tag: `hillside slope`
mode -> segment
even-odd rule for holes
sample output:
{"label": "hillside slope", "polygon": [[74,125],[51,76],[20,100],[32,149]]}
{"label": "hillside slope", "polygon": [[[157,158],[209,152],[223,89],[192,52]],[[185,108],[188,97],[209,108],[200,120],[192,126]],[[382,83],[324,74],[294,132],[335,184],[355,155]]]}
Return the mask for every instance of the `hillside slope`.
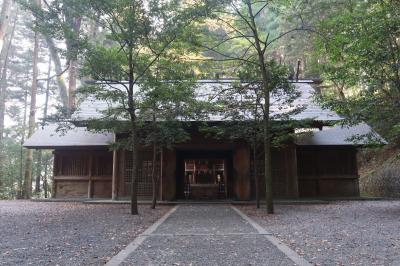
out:
{"label": "hillside slope", "polygon": [[395,145],[391,144],[380,148],[372,148],[361,150],[358,155],[360,182],[360,190],[361,196],[384,197],[400,197],[400,144]]}

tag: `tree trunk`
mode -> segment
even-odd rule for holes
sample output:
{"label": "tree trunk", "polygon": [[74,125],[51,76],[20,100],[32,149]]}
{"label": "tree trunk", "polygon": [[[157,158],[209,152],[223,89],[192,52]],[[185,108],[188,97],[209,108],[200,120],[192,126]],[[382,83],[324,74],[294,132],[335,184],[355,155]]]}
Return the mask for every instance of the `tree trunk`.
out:
{"label": "tree trunk", "polygon": [[257,161],[256,148],[257,144],[255,143],[254,142],[252,146],[253,152],[253,162],[254,172],[256,196],[256,208],[260,208],[260,196],[259,179],[257,165]]}
{"label": "tree trunk", "polygon": [[[68,80],[69,78],[68,91],[69,100],[68,103],[68,117],[71,113],[71,112],[75,107],[75,103],[76,99],[75,95],[76,91],[77,73],[77,44],[73,41],[67,41],[67,54],[69,54],[69,73]],[[70,13],[68,7],[64,11],[66,19],[70,26],[73,31],[74,38],[79,38],[79,33],[81,26],[82,17],[76,17]]]}
{"label": "tree trunk", "polygon": [[342,88],[338,88],[338,93],[340,100],[345,101],[346,99],[346,97],[343,90],[345,89],[343,87],[345,86],[340,87]]}
{"label": "tree trunk", "polygon": [[252,3],[248,0],[247,5],[252,25],[252,29],[254,36],[254,42],[258,57],[258,61],[260,66],[260,70],[262,77],[262,86],[264,99],[263,120],[264,132],[263,130],[264,153],[264,171],[266,186],[266,205],[267,213],[270,214],[274,213],[273,206],[273,195],[272,182],[271,159],[271,142],[270,137],[271,133],[269,113],[270,113],[270,105],[269,80],[266,60],[264,56],[265,56],[265,49],[261,48],[260,38],[255,21],[255,17],[253,13],[252,7]]}
{"label": "tree trunk", "polygon": [[26,127],[27,113],[27,104],[28,106],[27,99],[28,93],[26,89],[25,88],[24,101],[24,114],[22,127],[20,147],[20,170],[18,184],[18,197],[19,199],[23,198],[24,193],[23,182],[24,179],[23,174],[23,170],[24,166],[23,161],[24,161],[23,150],[24,152],[23,144],[25,140]]}
{"label": "tree trunk", "polygon": [[[32,136],[35,128],[36,103],[37,88],[38,70],[39,43],[39,34],[36,30],[34,40],[33,63],[32,83],[30,95],[31,99],[30,104],[30,108],[28,124],[28,137]],[[32,187],[32,172],[33,150],[28,148],[26,155],[25,174],[25,180],[24,178],[25,186],[25,193],[24,197],[27,199],[31,199]],[[40,0],[35,3],[40,7]]]}
{"label": "tree trunk", "polygon": [[93,43],[97,43],[97,37],[99,29],[100,24],[99,24],[98,20],[91,20],[90,22],[88,35],[91,42],[92,41]]}
{"label": "tree trunk", "polygon": [[41,179],[42,165],[42,150],[38,150],[37,153],[37,161],[36,159],[37,164],[36,171],[35,188],[35,193],[37,196],[40,192],[40,183]]}
{"label": "tree trunk", "polygon": [[155,142],[153,145],[153,149],[152,168],[152,200],[151,209],[155,209],[157,198],[158,179],[156,176],[156,167],[157,149]]}
{"label": "tree trunk", "polygon": [[5,116],[6,106],[5,106],[7,94],[7,73],[11,47],[14,36],[16,26],[17,18],[18,18],[16,13],[12,29],[6,45],[2,50],[0,55],[2,64],[0,70],[1,77],[0,84],[0,179],[2,176],[1,169],[4,169],[3,164],[5,154],[3,154],[3,138],[5,125],[4,120],[5,122]]}
{"label": "tree trunk", "polygon": [[0,51],[3,49],[4,43],[5,38],[10,19],[11,9],[13,2],[12,0],[3,0],[1,13],[0,14]]}
{"label": "tree trunk", "polygon": [[72,111],[75,107],[76,99],[75,95],[76,91],[77,70],[77,61],[75,60],[70,60],[69,69],[69,77],[68,94],[69,98],[68,105],[68,110]]}
{"label": "tree trunk", "polygon": [[44,197],[47,198],[48,198],[48,184],[47,179],[49,163],[48,160],[46,160],[45,165],[44,171],[43,182]]}
{"label": "tree trunk", "polygon": [[128,46],[128,60],[129,70],[128,77],[129,81],[128,92],[128,104],[131,126],[131,134],[132,156],[132,170],[131,177],[132,175],[131,186],[131,215],[138,215],[137,192],[137,159],[137,143],[136,120],[136,112],[135,114],[136,109],[134,97],[134,81],[135,83],[134,74],[133,49],[133,47],[130,43]]}
{"label": "tree trunk", "polygon": [[131,183],[131,213],[132,215],[136,215],[138,214],[137,193],[137,150],[136,141],[136,121],[132,121],[132,130],[131,134],[132,148],[132,171],[131,176],[132,174]]}
{"label": "tree trunk", "polygon": [[53,40],[48,36],[44,35],[45,39],[50,52],[53,63],[54,63],[55,71],[57,78],[57,82],[59,90],[61,103],[65,109],[68,109],[69,103],[67,88],[63,75],[63,71],[61,61],[56,47]]}
{"label": "tree trunk", "polygon": [[270,135],[269,120],[265,118],[264,121],[264,152],[265,156],[264,161],[265,167],[264,172],[265,170],[266,193],[266,197],[267,213],[270,214],[274,213],[273,202],[272,176],[271,165],[271,143],[269,135]]}
{"label": "tree trunk", "polygon": [[[49,56],[48,67],[46,85],[46,89],[45,102],[42,121],[42,128],[44,127],[46,122],[47,116],[48,107],[49,95],[50,85],[51,65],[51,55]],[[42,150],[38,150],[37,165],[37,173],[35,183],[35,193],[39,195],[40,190],[40,186],[42,167]]]}

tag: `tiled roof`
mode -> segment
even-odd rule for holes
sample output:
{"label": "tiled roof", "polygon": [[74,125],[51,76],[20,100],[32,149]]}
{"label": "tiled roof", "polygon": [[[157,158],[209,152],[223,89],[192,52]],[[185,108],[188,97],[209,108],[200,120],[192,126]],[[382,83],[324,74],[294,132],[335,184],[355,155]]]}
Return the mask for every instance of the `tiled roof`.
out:
{"label": "tiled roof", "polygon": [[[303,82],[296,82],[298,83],[293,83],[296,89],[301,93],[300,97],[296,99],[292,105],[296,107],[304,106],[305,108],[302,112],[292,116],[291,119],[297,120],[312,119],[319,121],[337,121],[342,119],[340,116],[331,110],[322,108],[321,106],[314,102],[313,98],[315,91],[309,83]],[[81,103],[77,111],[73,114],[72,119],[76,121],[84,121],[92,119],[99,119],[103,117],[102,111],[106,110],[110,106],[114,106],[115,103],[108,102],[95,99],[93,97],[89,97]],[[206,100],[218,95],[222,89],[231,86],[232,81],[201,80],[197,84],[196,90],[197,98],[200,100]],[[282,107],[281,101],[276,98],[271,98],[271,112],[275,114],[281,112],[286,107]],[[214,114],[209,116],[209,121],[223,121],[227,120],[223,114],[219,115]],[[121,85],[115,84],[111,86],[122,89]],[[110,85],[101,85],[105,87]],[[289,109],[292,107],[288,107],[285,109]],[[135,88],[138,92],[138,87]]]}
{"label": "tiled roof", "polygon": [[352,126],[345,126],[337,125],[333,127],[324,127],[323,130],[302,134],[298,137],[295,143],[300,146],[328,146],[333,145],[337,146],[342,145],[365,145],[372,142],[378,142],[384,144],[388,143],[378,134],[371,129],[371,127],[364,123],[356,125]]}
{"label": "tiled roof", "polygon": [[[48,125],[34,133],[23,145],[28,148],[45,148],[50,149],[67,147],[71,148],[76,147],[107,147],[113,140],[115,136],[111,133],[94,133],[82,127],[76,127],[68,131],[62,132],[57,132],[57,125]],[[349,127],[336,126],[332,127],[326,127],[321,131],[305,134],[301,134],[295,142],[299,146],[330,145],[363,145],[368,142],[367,138],[357,138],[357,140],[350,140],[354,136],[367,134],[384,143],[386,142],[366,124],[360,124],[355,126]],[[311,119],[322,121],[337,121],[343,119],[333,111],[321,107],[313,101],[313,96],[315,91],[309,83],[305,82],[298,82],[294,84],[297,90],[301,92],[301,96],[294,101],[293,106],[306,106],[303,111],[291,117],[296,120]],[[90,98],[82,102],[79,108],[73,115],[73,120],[78,121],[85,121],[91,119],[98,119],[102,117],[102,110],[106,110],[111,103]],[[233,81],[210,81],[199,81],[196,90],[197,98],[201,100],[206,100],[213,96],[220,91],[221,87],[229,87]],[[272,113],[279,113],[283,107],[279,105],[279,99],[271,99],[272,104],[271,109]],[[209,115],[209,121],[222,121],[226,120],[223,115]]]}
{"label": "tiled roof", "polygon": [[89,132],[86,128],[80,127],[73,127],[72,129],[57,131],[58,126],[53,124],[54,125],[48,125],[43,128],[38,129],[30,138],[25,141],[24,147],[29,148],[34,148],[49,149],[67,147],[71,148],[76,147],[107,147],[114,139],[114,135],[111,133],[103,133]]}

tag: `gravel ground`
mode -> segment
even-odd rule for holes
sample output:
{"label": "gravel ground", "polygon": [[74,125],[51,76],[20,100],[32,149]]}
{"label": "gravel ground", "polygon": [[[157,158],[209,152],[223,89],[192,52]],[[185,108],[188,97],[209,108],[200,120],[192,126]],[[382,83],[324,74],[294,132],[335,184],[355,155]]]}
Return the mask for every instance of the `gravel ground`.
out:
{"label": "gravel ground", "polygon": [[0,265],[102,265],[123,248],[148,227],[169,210],[170,206],[158,206],[156,210],[151,210],[147,205],[139,206],[140,216],[130,216],[130,205],[91,205],[79,203],[39,202],[21,201],[0,201]]}
{"label": "gravel ground", "polygon": [[250,266],[254,265],[273,266],[290,266],[295,264],[274,246],[262,235],[221,235],[217,236],[213,235],[208,236],[200,235],[194,236],[150,236],[122,265],[126,266],[130,265],[134,266],[139,265],[171,265],[194,266],[200,265],[213,266]]}
{"label": "gravel ground", "polygon": [[295,264],[263,236],[258,234],[256,230],[246,221],[239,216],[230,206],[218,205],[207,205],[209,206],[197,205],[193,206],[187,205],[182,205],[145,240],[125,261],[122,265],[228,265],[254,265],[289,266]]}
{"label": "gravel ground", "polygon": [[276,205],[275,215],[268,216],[263,209],[258,210],[253,206],[241,206],[240,209],[289,246],[306,259],[316,265],[400,265],[400,201],[348,201],[344,202],[335,202],[325,205]]}

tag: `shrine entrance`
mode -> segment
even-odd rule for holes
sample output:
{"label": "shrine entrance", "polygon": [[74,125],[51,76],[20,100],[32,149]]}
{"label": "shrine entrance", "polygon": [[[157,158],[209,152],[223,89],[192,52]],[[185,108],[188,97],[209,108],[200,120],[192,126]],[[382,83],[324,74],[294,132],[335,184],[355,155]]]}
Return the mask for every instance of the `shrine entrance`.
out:
{"label": "shrine entrance", "polygon": [[230,197],[232,185],[232,153],[229,151],[177,151],[177,199],[198,200],[209,200],[226,199]]}

